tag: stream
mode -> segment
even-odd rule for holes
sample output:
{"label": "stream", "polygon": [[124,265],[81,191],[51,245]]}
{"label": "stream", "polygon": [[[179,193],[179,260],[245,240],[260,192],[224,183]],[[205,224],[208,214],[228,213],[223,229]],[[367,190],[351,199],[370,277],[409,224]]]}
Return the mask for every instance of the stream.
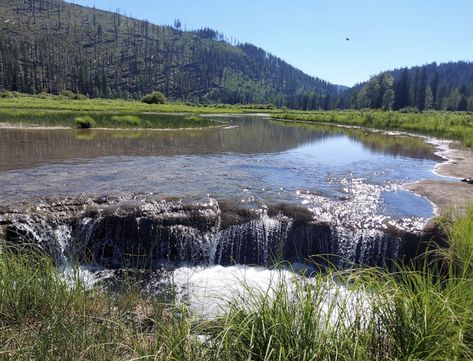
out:
{"label": "stream", "polygon": [[424,228],[426,221],[435,214],[429,200],[402,189],[403,184],[423,179],[439,179],[431,170],[442,159],[435,155],[435,148],[415,137],[390,135],[354,129],[309,125],[290,125],[259,116],[234,116],[223,118],[228,123],[220,128],[170,131],[143,130],[5,129],[0,129],[0,236],[14,243],[31,242],[53,255],[60,265],[69,265],[72,258],[80,262],[84,278],[93,284],[123,269],[153,269],[153,274],[142,287],[158,292],[170,279],[187,301],[197,298],[206,304],[207,290],[232,288],[238,275],[265,288],[272,277],[271,267],[284,261],[296,268],[314,269],[331,265],[342,268],[358,265],[392,267],[393,263],[414,257],[431,236]]}

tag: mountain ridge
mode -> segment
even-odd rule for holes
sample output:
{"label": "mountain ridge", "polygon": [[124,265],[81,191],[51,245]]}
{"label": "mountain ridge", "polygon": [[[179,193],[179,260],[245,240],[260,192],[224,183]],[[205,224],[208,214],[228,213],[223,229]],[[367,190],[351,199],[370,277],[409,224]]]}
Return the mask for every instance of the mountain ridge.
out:
{"label": "mountain ridge", "polygon": [[204,29],[188,32],[168,26],[160,26],[114,13],[65,2],[61,0],[10,0],[0,5],[0,15],[2,19],[0,39],[0,87],[29,93],[46,92],[57,93],[66,90],[82,93],[94,97],[138,98],[153,90],[161,91],[171,98],[196,102],[249,103],[273,103],[278,106],[301,107],[309,101],[315,106],[320,106],[339,92],[338,87],[320,79],[306,74],[278,58],[251,44],[245,43],[234,46],[214,37],[217,32],[203,32]]}
{"label": "mountain ridge", "polygon": [[113,12],[88,7],[59,0],[4,0],[0,5],[0,88],[28,93],[73,91],[93,97],[137,99],[152,91],[161,91],[171,99],[199,103],[262,103],[302,110],[349,108],[369,108],[400,109],[413,106],[418,109],[473,110],[473,64],[469,62],[456,62],[439,65],[435,63],[383,72],[351,88],[335,84],[307,74],[259,47],[248,43],[229,44],[221,33],[209,28],[204,28],[192,31],[183,31],[178,21],[174,27],[157,25]]}

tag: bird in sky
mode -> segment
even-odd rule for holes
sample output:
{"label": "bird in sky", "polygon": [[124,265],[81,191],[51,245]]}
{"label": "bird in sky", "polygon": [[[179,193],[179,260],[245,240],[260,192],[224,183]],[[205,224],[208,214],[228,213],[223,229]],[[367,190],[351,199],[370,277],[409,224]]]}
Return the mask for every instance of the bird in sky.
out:
{"label": "bird in sky", "polygon": [[346,37],[346,41],[350,41],[350,38]]}

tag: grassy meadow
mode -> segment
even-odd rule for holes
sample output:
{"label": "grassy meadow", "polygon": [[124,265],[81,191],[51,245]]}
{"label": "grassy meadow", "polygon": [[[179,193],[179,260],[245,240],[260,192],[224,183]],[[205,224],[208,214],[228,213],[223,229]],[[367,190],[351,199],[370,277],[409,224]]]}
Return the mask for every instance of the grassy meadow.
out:
{"label": "grassy meadow", "polygon": [[148,104],[135,100],[89,99],[82,96],[69,96],[45,94],[31,95],[9,92],[0,93],[0,122],[15,125],[57,127],[94,128],[195,128],[221,125],[221,123],[200,116],[201,114],[246,113],[268,111],[267,106],[261,105],[232,106],[228,105],[195,105],[188,103],[173,102],[162,104]]}
{"label": "grassy meadow", "polygon": [[348,271],[334,271],[307,278],[294,274],[294,282],[280,282],[268,293],[253,291],[244,297],[236,295],[229,309],[221,316],[208,320],[203,320],[189,312],[185,306],[153,295],[144,295],[136,285],[128,284],[113,292],[101,287],[86,289],[78,277],[73,283],[65,281],[47,256],[30,252],[24,253],[4,247],[0,257],[0,358],[7,360],[49,359],[74,360],[217,360],[221,361],[256,360],[272,361],[293,360],[468,360],[473,358],[473,207],[464,217],[453,223],[444,219],[442,223],[449,241],[449,247],[433,251],[414,266],[400,266],[397,272],[389,273],[381,269],[356,269]]}
{"label": "grassy meadow", "polygon": [[206,114],[219,113],[253,113],[262,111],[267,112],[274,111],[274,106],[270,105],[260,104],[235,105],[221,104],[207,105],[209,104],[197,104],[182,102],[169,102],[162,104],[147,104],[137,100],[109,99],[98,98],[90,99],[81,95],[73,94],[73,96],[56,95],[45,93],[34,95],[12,92],[0,92],[0,109],[51,110],[88,111],[102,111],[131,113],[136,112],[180,113]]}
{"label": "grassy meadow", "polygon": [[203,114],[233,114],[270,113],[273,119],[297,122],[307,122],[354,126],[390,130],[404,131],[457,140],[468,147],[473,147],[473,113],[463,112],[445,112],[437,111],[415,112],[368,110],[311,111],[306,112],[277,109],[271,104],[230,105],[226,104],[201,105],[179,102],[170,102],[162,104],[147,104],[137,100],[103,99],[90,99],[76,94],[62,95],[41,94],[31,95],[12,92],[2,92],[0,96],[0,122],[16,125],[39,126],[54,126],[84,128],[190,128],[214,126],[222,124],[199,116]]}
{"label": "grassy meadow", "polygon": [[325,111],[303,112],[290,111],[272,114],[272,118],[292,121],[297,122],[308,122],[354,126],[390,130],[404,131],[450,139],[457,140],[467,147],[473,147],[473,113],[461,112],[443,112],[437,111],[415,112],[400,112],[369,110],[344,110],[342,111]]}
{"label": "grassy meadow", "polygon": [[133,113],[115,113],[103,111],[67,111],[59,110],[55,111],[45,110],[20,110],[0,109],[0,121],[13,125],[55,127],[90,128],[157,128],[161,129],[176,128],[196,128],[221,125],[222,123],[214,121],[204,117],[194,115],[178,114],[167,114]]}

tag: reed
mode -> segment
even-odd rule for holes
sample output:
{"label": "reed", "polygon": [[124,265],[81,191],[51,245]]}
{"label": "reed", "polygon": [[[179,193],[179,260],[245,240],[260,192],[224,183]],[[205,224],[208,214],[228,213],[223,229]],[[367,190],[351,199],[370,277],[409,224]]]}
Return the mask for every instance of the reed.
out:
{"label": "reed", "polygon": [[119,113],[88,111],[31,110],[0,109],[0,122],[3,122],[14,125],[33,126],[56,127],[93,128],[127,128],[166,129],[197,128],[222,125],[222,122],[218,122],[205,117],[176,114],[134,113]]}
{"label": "reed", "polygon": [[4,359],[121,360],[125,359],[156,360],[288,360],[467,360],[473,357],[473,206],[465,216],[453,222],[443,222],[449,242],[447,248],[437,249],[425,255],[414,265],[400,265],[394,273],[376,267],[320,273],[307,277],[294,272],[291,277],[277,277],[268,290],[263,292],[247,287],[244,292],[234,295],[230,306],[223,315],[210,320],[203,320],[189,312],[185,306],[143,293],[134,278],[114,292],[102,287],[87,289],[78,276],[66,281],[48,257],[42,253],[3,246],[0,259],[0,357]]}
{"label": "reed", "polygon": [[458,140],[468,147],[473,147],[473,113],[463,112],[450,112],[432,111],[409,113],[387,111],[365,110],[349,110],[345,111],[286,112],[272,115],[273,119],[282,119],[297,122],[306,122],[343,125],[389,130],[405,131],[440,137],[449,139]]}

